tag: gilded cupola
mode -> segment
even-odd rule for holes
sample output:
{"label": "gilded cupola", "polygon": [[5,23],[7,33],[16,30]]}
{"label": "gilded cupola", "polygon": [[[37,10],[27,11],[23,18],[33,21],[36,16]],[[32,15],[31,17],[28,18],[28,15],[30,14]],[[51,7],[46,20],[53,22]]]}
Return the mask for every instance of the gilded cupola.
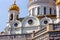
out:
{"label": "gilded cupola", "polygon": [[56,0],[56,5],[60,5],[60,0]]}
{"label": "gilded cupola", "polygon": [[9,11],[14,10],[19,11],[19,7],[16,5],[16,1],[14,1],[14,4],[9,7]]}

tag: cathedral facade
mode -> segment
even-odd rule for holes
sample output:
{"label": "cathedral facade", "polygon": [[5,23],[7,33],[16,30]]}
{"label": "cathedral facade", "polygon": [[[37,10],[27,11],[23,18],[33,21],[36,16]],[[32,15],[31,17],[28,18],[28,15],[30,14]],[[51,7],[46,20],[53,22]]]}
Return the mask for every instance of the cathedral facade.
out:
{"label": "cathedral facade", "polygon": [[16,1],[14,1],[14,4],[9,7],[9,11],[7,12],[9,12],[8,19],[9,19],[7,23],[7,27],[0,33],[0,40],[60,40],[60,0],[27,0],[29,1],[28,4],[28,16],[27,16],[24,18],[19,18],[19,12],[20,10],[16,3]]}

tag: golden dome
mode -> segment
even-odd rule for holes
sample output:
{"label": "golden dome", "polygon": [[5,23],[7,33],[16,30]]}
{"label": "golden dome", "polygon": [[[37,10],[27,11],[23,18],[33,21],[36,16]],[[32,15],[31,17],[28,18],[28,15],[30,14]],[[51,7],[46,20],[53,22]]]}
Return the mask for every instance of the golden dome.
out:
{"label": "golden dome", "polygon": [[9,11],[14,10],[19,11],[19,7],[15,4],[14,3],[11,7],[10,5]]}
{"label": "golden dome", "polygon": [[14,10],[19,11],[19,8],[16,4],[16,0],[14,0],[14,4],[10,6],[9,11]]}
{"label": "golden dome", "polygon": [[60,0],[56,0],[56,5],[59,5],[60,4]]}

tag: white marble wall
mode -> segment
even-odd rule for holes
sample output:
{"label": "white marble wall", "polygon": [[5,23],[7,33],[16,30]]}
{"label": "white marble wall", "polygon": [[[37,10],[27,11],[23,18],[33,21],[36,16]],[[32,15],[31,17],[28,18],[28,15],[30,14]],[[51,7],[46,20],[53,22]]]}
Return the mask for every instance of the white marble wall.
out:
{"label": "white marble wall", "polygon": [[[44,7],[46,7],[46,15],[50,15],[49,12],[50,12],[49,8],[53,9],[52,10],[52,15],[56,15],[54,13],[54,9],[56,9],[55,4],[56,3],[52,0],[48,1],[50,0],[38,0],[37,1],[39,3],[36,3],[32,5],[28,8],[28,11],[32,10],[33,8],[36,10],[35,13],[32,13],[33,11],[31,13],[31,15],[34,14],[34,16],[40,16],[38,14],[38,10],[35,9],[36,8],[40,7],[40,15],[44,15]],[[40,4],[38,1],[42,2]],[[45,2],[44,3],[44,1],[45,1]]]}
{"label": "white marble wall", "polygon": [[57,22],[60,22],[60,5],[57,5],[56,8],[57,20]]}

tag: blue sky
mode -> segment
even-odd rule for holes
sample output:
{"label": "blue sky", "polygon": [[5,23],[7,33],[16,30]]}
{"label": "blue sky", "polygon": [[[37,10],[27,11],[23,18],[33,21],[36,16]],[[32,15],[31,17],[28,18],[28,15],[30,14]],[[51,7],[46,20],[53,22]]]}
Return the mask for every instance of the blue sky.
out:
{"label": "blue sky", "polygon": [[[14,2],[14,0],[0,0],[0,32],[3,31],[7,24],[8,18],[8,13],[9,15],[8,10],[11,4],[12,5]],[[19,17],[23,17],[27,16],[28,12],[27,5],[28,7],[28,0],[16,0],[16,2],[20,9],[20,12]]]}

